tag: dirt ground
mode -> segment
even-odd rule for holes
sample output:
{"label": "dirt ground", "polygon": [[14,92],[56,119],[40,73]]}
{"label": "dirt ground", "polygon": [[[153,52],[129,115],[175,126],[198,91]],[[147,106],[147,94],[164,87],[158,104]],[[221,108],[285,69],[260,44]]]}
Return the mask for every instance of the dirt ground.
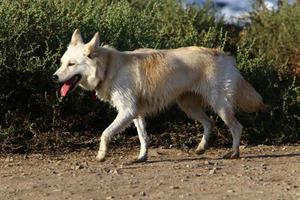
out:
{"label": "dirt ground", "polygon": [[128,164],[138,153],[138,148],[126,149],[112,149],[105,163],[100,163],[95,160],[96,151],[88,150],[80,150],[79,152],[47,154],[12,155],[0,157],[0,199],[20,199],[24,200],[43,199],[85,199],[89,200],[116,199],[265,199],[300,199],[300,146],[268,146],[241,147],[241,159],[233,160],[220,159],[228,149],[211,149],[201,156],[196,155],[192,152],[187,152],[176,149],[150,149],[148,162],[140,164]]}

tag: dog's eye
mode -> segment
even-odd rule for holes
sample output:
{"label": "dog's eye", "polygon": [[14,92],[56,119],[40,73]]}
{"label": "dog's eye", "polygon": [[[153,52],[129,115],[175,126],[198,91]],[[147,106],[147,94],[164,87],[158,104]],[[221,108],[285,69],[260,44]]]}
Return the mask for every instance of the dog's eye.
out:
{"label": "dog's eye", "polygon": [[74,66],[76,64],[72,62],[71,62],[67,64],[69,65],[67,66]]}

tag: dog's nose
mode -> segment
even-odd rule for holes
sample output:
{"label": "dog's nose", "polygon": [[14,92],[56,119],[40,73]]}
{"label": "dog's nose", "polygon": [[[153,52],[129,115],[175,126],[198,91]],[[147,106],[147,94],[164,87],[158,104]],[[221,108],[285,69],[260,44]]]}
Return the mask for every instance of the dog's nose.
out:
{"label": "dog's nose", "polygon": [[56,75],[54,75],[53,74],[52,79],[53,82],[57,82],[59,79],[60,78]]}

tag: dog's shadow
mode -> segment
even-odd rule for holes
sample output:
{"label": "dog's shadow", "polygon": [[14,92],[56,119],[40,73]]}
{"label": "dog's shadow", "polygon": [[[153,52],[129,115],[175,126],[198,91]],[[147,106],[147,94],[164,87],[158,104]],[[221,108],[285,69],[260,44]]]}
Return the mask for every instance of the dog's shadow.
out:
{"label": "dog's shadow", "polygon": [[215,160],[215,159],[207,157],[188,157],[190,158],[186,158],[172,159],[168,159],[154,160],[150,160],[145,163],[147,163],[151,164],[152,163],[159,163],[168,162],[177,163],[189,161],[193,161],[208,160]]}
{"label": "dog's shadow", "polygon": [[267,154],[257,155],[253,155],[243,156],[242,158],[248,159],[263,158],[275,158],[290,157],[300,157],[300,153],[289,153],[285,154]]}
{"label": "dog's shadow", "polygon": [[[174,159],[166,159],[148,160],[147,162],[135,163],[127,163],[127,166],[133,166],[138,167],[138,165],[146,165],[158,163],[176,163],[196,161],[203,161],[207,160],[211,161],[228,160],[221,157],[214,157],[216,158],[208,157],[201,157],[197,156],[199,157],[178,158]],[[269,154],[251,155],[242,156],[238,159],[234,159],[237,160],[243,161],[243,159],[248,159],[246,160],[253,159],[274,158],[294,157],[300,157],[300,153],[290,153],[286,154]]]}

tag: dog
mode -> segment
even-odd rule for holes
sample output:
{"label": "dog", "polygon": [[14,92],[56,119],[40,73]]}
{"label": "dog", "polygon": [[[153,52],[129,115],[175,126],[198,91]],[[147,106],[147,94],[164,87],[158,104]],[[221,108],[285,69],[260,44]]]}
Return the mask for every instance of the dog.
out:
{"label": "dog", "polygon": [[231,132],[233,140],[232,149],[223,158],[238,158],[240,154],[239,150],[241,134],[243,128],[235,116],[235,110],[250,112],[265,111],[266,107],[261,97],[255,90],[242,76],[237,68],[235,58],[222,50],[193,46],[167,50],[141,49],[122,52],[110,47],[99,47],[99,33],[95,34],[89,43],[84,43],[78,29],[73,32],[70,44],[61,59],[61,66],[52,76],[53,81],[63,83],[60,91],[62,96],[67,96],[77,85],[88,91],[95,91],[98,98],[109,103],[117,109],[118,113],[115,119],[104,131],[101,136],[99,149],[96,159],[104,162],[109,142],[112,136],[122,131],[133,122],[137,129],[140,142],[140,152],[135,162],[143,162],[147,160],[147,151],[149,140],[146,129],[145,116],[159,111],[167,106],[172,102],[176,102],[181,109],[191,118],[200,122],[204,128],[203,136],[196,150],[197,154],[203,154],[208,147],[208,141],[215,122],[205,114],[206,108],[210,108],[220,116]]}

